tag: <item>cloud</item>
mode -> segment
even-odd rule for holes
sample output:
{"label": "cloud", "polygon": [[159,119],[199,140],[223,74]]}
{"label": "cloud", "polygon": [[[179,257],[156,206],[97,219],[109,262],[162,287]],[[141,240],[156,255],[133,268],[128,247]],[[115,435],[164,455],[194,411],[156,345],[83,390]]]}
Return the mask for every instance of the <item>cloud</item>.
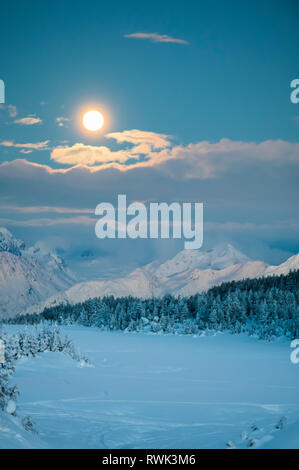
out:
{"label": "cloud", "polygon": [[95,210],[84,208],[76,208],[60,206],[23,206],[8,204],[0,204],[0,210],[5,211],[12,212],[36,214],[37,213],[48,213],[69,214],[93,214]]}
{"label": "cloud", "polygon": [[229,171],[239,172],[246,167],[252,166],[262,162],[273,165],[282,165],[288,163],[299,163],[299,144],[278,140],[270,140],[259,143],[252,142],[234,141],[227,139],[221,139],[218,143],[212,143],[207,141],[203,141],[185,146],[180,145],[157,152],[152,152],[150,164],[159,165],[172,175],[178,177],[207,179],[219,177]]}
{"label": "cloud", "polygon": [[[63,206],[78,207],[94,207],[101,199],[105,201],[117,194],[126,193],[136,200],[165,200],[169,198],[175,200],[218,200],[222,207],[227,204],[235,210],[245,204],[252,204],[258,208],[260,201],[272,208],[276,204],[283,205],[289,196],[290,207],[294,206],[296,199],[298,166],[299,160],[299,144],[275,141],[270,141],[259,144],[249,144],[245,142],[221,141],[215,144],[203,142],[186,146],[177,146],[167,151],[167,155],[159,155],[165,151],[157,152],[160,157],[146,162],[142,161],[128,165],[118,164],[114,162],[109,165],[91,166],[79,164],[83,157],[93,159],[109,158],[110,149],[101,150],[81,144],[72,147],[54,149],[53,153],[61,150],[62,161],[75,160],[76,166],[54,169],[46,165],[42,165],[20,159],[0,164],[0,195],[9,196],[3,203],[31,205],[36,203],[36,194],[39,205],[56,206],[63,202]],[[26,198],[17,191],[24,187],[26,181]],[[116,152],[112,152],[111,159],[115,159]],[[285,211],[290,211],[286,205]]]}
{"label": "cloud", "polygon": [[125,38],[129,38],[140,39],[150,40],[151,42],[160,43],[175,43],[180,44],[187,45],[191,44],[187,41],[182,39],[172,37],[167,35],[162,35],[157,33],[153,33],[135,32],[137,33],[128,34],[124,35]]}
{"label": "cloud", "polygon": [[143,168],[152,167],[175,178],[194,179],[206,179],[219,178],[227,172],[239,173],[245,168],[256,166],[263,162],[268,165],[275,166],[299,163],[299,144],[278,140],[270,140],[259,143],[251,142],[235,141],[228,139],[222,139],[218,142],[214,143],[207,141],[202,141],[185,145],[172,145],[170,141],[170,135],[134,130],[110,133],[104,137],[113,139],[120,144],[130,144],[130,146],[120,150],[112,150],[105,146],[94,146],[77,143],[72,146],[60,146],[54,149],[51,154],[51,159],[63,164],[88,166],[93,171],[103,170],[107,168],[114,168],[118,170],[125,171],[135,168]]}
{"label": "cloud", "polygon": [[65,117],[61,116],[56,118],[56,122],[57,122],[59,127],[62,127],[66,125],[66,123],[70,122],[71,120],[72,119]]}
{"label": "cloud", "polygon": [[7,108],[8,112],[11,118],[12,117],[16,117],[18,113],[17,108],[16,106],[12,105],[8,105]]}
{"label": "cloud", "polygon": [[34,227],[47,227],[61,225],[88,225],[95,224],[96,219],[91,217],[85,216],[79,216],[75,217],[55,218],[40,218],[21,220],[10,219],[4,218],[0,218],[0,224],[3,226],[11,226]]}
{"label": "cloud", "polygon": [[278,222],[276,221],[270,224],[270,223],[266,224],[262,223],[259,224],[255,223],[249,223],[231,222],[229,221],[221,223],[217,222],[206,222],[205,227],[206,230],[229,231],[235,231],[233,232],[242,231],[246,232],[269,231],[277,230],[289,232],[290,230],[299,232],[299,222],[295,221],[289,221],[287,225],[284,221]]}
{"label": "cloud", "polygon": [[20,119],[14,120],[15,125],[16,124],[25,125],[32,125],[41,124],[42,122],[42,120],[40,118],[32,116],[28,116]]}
{"label": "cloud", "polygon": [[2,105],[1,103],[0,108],[1,109],[3,109],[7,111],[10,117],[16,117],[18,113],[17,107],[13,105]]}
{"label": "cloud", "polygon": [[[141,242],[135,241],[126,250],[122,241],[98,241],[94,234],[95,218],[92,213],[99,202],[110,202],[116,206],[118,194],[127,194],[128,204],[133,201],[155,202],[204,202],[204,239],[209,245],[221,241],[237,242],[245,252],[251,250],[251,256],[255,257],[256,247],[263,243],[263,249],[259,249],[257,260],[265,252],[264,245],[272,246],[270,251],[279,248],[288,250],[298,245],[299,230],[298,223],[298,144],[276,141],[270,141],[257,144],[224,140],[216,143],[204,142],[164,149],[160,152],[178,153],[167,159],[153,160],[142,166],[143,162],[129,166],[113,164],[99,167],[75,166],[65,169],[42,165],[20,159],[0,164],[0,200],[4,207],[0,207],[1,225],[16,226],[16,233],[20,238],[27,232],[28,239],[41,238],[52,233],[60,236],[72,245],[88,246],[93,243],[95,247],[110,251],[115,258],[121,254],[124,265],[131,262],[131,257],[148,262],[154,259],[163,243],[159,240]],[[171,244],[168,239],[165,247],[170,249]],[[200,161],[204,158],[204,167]],[[215,169],[220,164],[220,171]]]}
{"label": "cloud", "polygon": [[[247,223],[232,222],[228,221],[223,223],[215,222],[205,222],[205,230],[207,231],[246,232],[271,232],[274,230],[278,230],[283,232],[287,232],[291,231],[299,233],[299,225],[297,221],[292,221],[287,224],[284,221],[265,224]],[[95,224],[97,220],[94,216],[94,210],[88,210],[88,213],[92,214],[94,217],[89,216],[79,215],[75,217],[58,217],[54,218],[47,217],[35,218],[23,220],[18,220],[10,218],[0,218],[0,225],[3,226],[7,225],[16,226],[38,227],[73,224],[74,225],[86,225]],[[66,210],[66,213],[75,213],[78,211]],[[63,210],[58,210],[57,213],[63,213]],[[145,223],[149,224],[149,220]],[[80,209],[79,212],[83,212]]]}
{"label": "cloud", "polygon": [[32,152],[32,150],[28,149],[22,149],[21,148],[20,153],[27,154],[33,153]]}
{"label": "cloud", "polygon": [[113,139],[120,144],[133,144],[127,148],[114,151],[106,146],[100,146],[86,145],[82,143],[76,143],[70,147],[66,145],[57,147],[51,152],[51,159],[62,164],[73,165],[83,165],[92,166],[98,164],[107,164],[111,163],[118,164],[126,164],[128,160],[138,160],[141,155],[145,155],[149,160],[151,157],[151,151],[166,148],[170,146],[169,136],[162,134],[134,129],[121,132],[117,132],[106,134],[105,137],[109,139]]}
{"label": "cloud", "polygon": [[5,141],[5,140],[0,142],[0,145],[6,147],[20,148],[22,153],[27,153],[33,150],[44,150],[48,148],[49,140],[33,143],[15,143],[12,141]]}
{"label": "cloud", "polygon": [[82,143],[77,143],[70,147],[64,146],[55,147],[51,154],[51,159],[62,164],[73,165],[86,165],[90,166],[98,163],[119,162],[125,162],[133,156],[129,151],[124,150],[112,151],[106,146],[98,146],[86,145]]}
{"label": "cloud", "polygon": [[170,145],[169,136],[165,134],[161,134],[153,132],[143,131],[134,129],[132,130],[127,130],[120,132],[115,132],[106,134],[105,137],[115,139],[119,143],[124,143],[122,142],[131,143],[137,145],[143,145],[152,147],[157,149],[162,148],[169,147]]}

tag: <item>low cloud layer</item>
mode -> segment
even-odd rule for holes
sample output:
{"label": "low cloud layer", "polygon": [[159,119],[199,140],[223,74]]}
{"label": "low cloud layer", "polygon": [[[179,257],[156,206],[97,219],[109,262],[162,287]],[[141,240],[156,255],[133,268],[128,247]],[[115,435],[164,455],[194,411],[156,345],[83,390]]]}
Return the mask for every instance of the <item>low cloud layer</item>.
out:
{"label": "low cloud layer", "polygon": [[[137,243],[124,255],[124,241],[99,241],[94,234],[94,209],[99,202],[112,202],[115,206],[118,194],[127,194],[128,203],[136,200],[148,203],[153,201],[168,202],[204,202],[204,248],[219,241],[230,241],[255,258],[261,258],[269,262],[279,262],[292,250],[297,251],[299,231],[298,222],[299,218],[297,198],[298,186],[299,144],[279,140],[254,143],[223,139],[215,143],[203,141],[186,145],[173,145],[173,139],[167,135],[134,131],[107,134],[106,139],[114,139],[114,145],[123,147],[117,151],[105,146],[90,146],[83,144],[56,147],[51,154],[52,161],[69,165],[69,168],[54,168],[20,159],[2,163],[0,167],[0,195],[2,202],[0,209],[0,223],[18,231],[20,237],[25,230],[29,238],[59,235],[68,245],[93,245],[103,251],[107,250],[112,258],[121,255],[121,259],[131,258],[133,248],[136,260],[148,261],[159,253],[162,241],[146,241]],[[2,140],[1,145],[7,148],[11,146],[30,151],[33,147],[45,150],[50,142],[19,144]],[[166,245],[176,250],[180,248],[177,242]],[[140,146],[148,152],[143,155]]]}
{"label": "low cloud layer", "polygon": [[218,177],[228,172],[233,172],[260,164],[269,164],[270,168],[288,164],[297,164],[299,160],[299,144],[278,140],[270,140],[259,143],[251,142],[234,141],[229,139],[223,139],[215,143],[203,141],[186,145],[173,145],[171,137],[167,135],[137,130],[130,130],[126,131],[110,133],[104,136],[108,139],[114,139],[122,148],[118,150],[112,150],[107,146],[95,146],[78,143],[71,146],[60,146],[52,150],[51,159],[61,164],[90,166],[92,171],[104,170],[108,166],[124,171],[128,171],[134,168],[156,167],[160,171],[173,177],[189,179],[208,179]]}

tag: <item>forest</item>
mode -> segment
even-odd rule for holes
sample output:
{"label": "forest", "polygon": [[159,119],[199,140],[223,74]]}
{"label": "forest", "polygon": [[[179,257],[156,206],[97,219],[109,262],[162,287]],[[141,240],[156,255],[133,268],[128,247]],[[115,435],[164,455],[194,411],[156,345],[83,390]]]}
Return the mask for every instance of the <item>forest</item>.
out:
{"label": "forest", "polygon": [[161,298],[142,299],[131,297],[116,298],[112,296],[90,299],[84,302],[73,305],[67,304],[45,309],[42,313],[15,317],[5,322],[17,324],[35,324],[45,321],[55,322],[59,324],[78,324],[90,327],[96,327],[104,330],[145,331],[155,333],[190,334],[196,335],[206,331],[229,331],[235,334],[244,333],[268,340],[278,337],[286,337],[292,339],[299,337],[299,269],[284,275],[224,283],[211,289],[204,293],[185,298],[166,295]]}

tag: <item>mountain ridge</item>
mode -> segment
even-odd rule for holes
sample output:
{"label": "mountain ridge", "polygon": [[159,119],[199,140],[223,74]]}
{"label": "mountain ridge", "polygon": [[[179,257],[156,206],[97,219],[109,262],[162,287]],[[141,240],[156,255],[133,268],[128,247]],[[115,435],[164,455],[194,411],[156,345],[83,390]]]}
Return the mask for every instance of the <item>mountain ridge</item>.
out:
{"label": "mountain ridge", "polygon": [[71,286],[74,281],[69,270],[65,266],[63,260],[53,252],[45,250],[42,252],[36,247],[31,247],[27,248],[24,242],[15,238],[6,228],[0,228],[0,317],[12,317],[32,306],[39,303]]}
{"label": "mountain ridge", "polygon": [[[230,245],[224,247],[218,247],[207,252],[191,250],[183,250],[169,260],[159,265],[157,261],[136,269],[126,276],[120,278],[105,280],[95,280],[76,283],[68,289],[55,295],[38,305],[33,306],[23,313],[39,313],[45,308],[67,303],[72,304],[83,302],[91,298],[112,295],[116,297],[132,296],[141,298],[160,297],[168,293],[177,296],[188,296],[205,291],[214,286],[234,280],[251,279],[266,276],[284,274],[294,269],[299,269],[299,254],[293,256],[280,265],[272,266],[260,261],[253,261]],[[201,269],[197,266],[214,266],[214,268],[208,267]],[[185,251],[195,252],[189,254]],[[233,264],[236,261],[244,261]]]}

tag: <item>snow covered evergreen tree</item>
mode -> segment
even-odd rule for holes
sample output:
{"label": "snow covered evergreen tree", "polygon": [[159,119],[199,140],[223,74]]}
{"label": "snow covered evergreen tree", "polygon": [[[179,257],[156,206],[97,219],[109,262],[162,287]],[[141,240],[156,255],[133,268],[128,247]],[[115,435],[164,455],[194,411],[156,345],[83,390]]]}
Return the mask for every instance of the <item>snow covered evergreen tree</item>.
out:
{"label": "snow covered evergreen tree", "polygon": [[[102,329],[113,330],[144,331],[187,334],[197,334],[204,330],[230,331],[236,334],[243,332],[269,340],[274,337],[283,336],[294,338],[299,337],[299,269],[286,275],[277,276],[224,283],[211,289],[204,293],[185,298],[168,295],[161,298],[142,299],[130,297],[116,298],[112,296],[92,299],[76,305],[61,305],[46,309],[39,315],[19,316],[9,321],[13,323],[31,324],[49,321],[65,324],[79,323],[85,326],[94,326]],[[32,352],[34,339],[30,338],[23,338],[24,348]],[[58,338],[54,338],[55,350],[62,350]]]}

